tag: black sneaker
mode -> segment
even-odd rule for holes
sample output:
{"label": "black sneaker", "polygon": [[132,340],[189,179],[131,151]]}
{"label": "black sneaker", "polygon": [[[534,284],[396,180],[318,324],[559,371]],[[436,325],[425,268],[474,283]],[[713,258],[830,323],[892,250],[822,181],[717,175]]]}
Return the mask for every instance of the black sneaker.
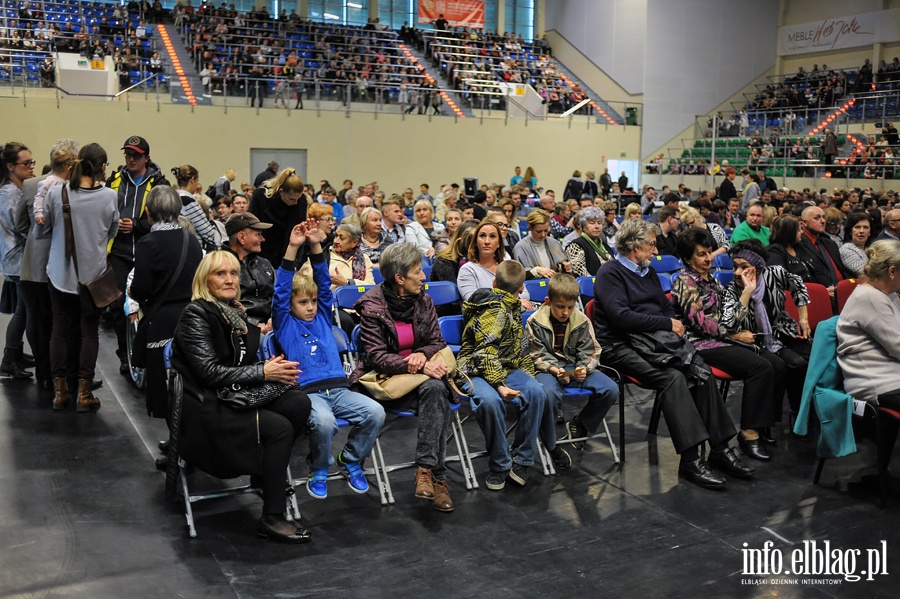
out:
{"label": "black sneaker", "polygon": [[557,446],[554,450],[550,451],[550,456],[556,469],[565,470],[569,468],[572,464],[572,460],[568,453],[561,447]]}
{"label": "black sneaker", "polygon": [[518,485],[523,487],[527,484],[528,476],[528,467],[517,463],[514,463],[511,470],[509,472],[509,479]]}
{"label": "black sneaker", "polygon": [[[573,419],[566,423],[567,439],[580,439],[585,438],[589,435],[587,431],[577,420]],[[582,451],[586,445],[586,441],[578,441],[571,443],[572,448],[578,451]]]}
{"label": "black sneaker", "polygon": [[498,472],[490,471],[485,480],[486,489],[497,491],[504,489],[508,472],[509,471]]}

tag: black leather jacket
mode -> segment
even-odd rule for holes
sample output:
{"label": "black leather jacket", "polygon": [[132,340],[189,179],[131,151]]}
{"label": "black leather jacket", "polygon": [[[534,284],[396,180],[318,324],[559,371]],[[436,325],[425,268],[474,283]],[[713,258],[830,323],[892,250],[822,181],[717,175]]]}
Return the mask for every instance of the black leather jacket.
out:
{"label": "black leather jacket", "polygon": [[258,346],[258,330],[255,336],[256,342],[251,339],[253,329],[244,337],[232,336],[231,329],[214,305],[204,300],[195,300],[188,304],[183,311],[176,330],[172,359],[173,365],[184,377],[186,393],[189,387],[195,397],[202,397],[204,391],[213,391],[234,384],[262,384],[265,379],[263,362],[257,361],[255,353]]}
{"label": "black leather jacket", "polygon": [[[240,280],[240,286],[241,294],[240,301],[247,313],[249,324],[267,323],[271,315],[272,303],[274,292],[275,270],[269,260],[255,253],[249,253],[241,263]],[[234,251],[227,247],[228,250],[237,255]]]}

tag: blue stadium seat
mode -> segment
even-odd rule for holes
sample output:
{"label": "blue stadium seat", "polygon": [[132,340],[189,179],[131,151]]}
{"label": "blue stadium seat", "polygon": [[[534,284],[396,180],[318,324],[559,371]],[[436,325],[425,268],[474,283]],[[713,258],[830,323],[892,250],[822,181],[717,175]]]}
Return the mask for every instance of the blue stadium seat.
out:
{"label": "blue stadium seat", "polygon": [[525,287],[528,292],[531,301],[536,304],[543,303],[547,295],[548,291],[549,279],[539,279],[535,280],[525,281]]}
{"label": "blue stadium seat", "polygon": [[654,255],[651,260],[651,264],[657,273],[670,273],[682,270],[683,266],[682,262],[676,257],[669,255]]}

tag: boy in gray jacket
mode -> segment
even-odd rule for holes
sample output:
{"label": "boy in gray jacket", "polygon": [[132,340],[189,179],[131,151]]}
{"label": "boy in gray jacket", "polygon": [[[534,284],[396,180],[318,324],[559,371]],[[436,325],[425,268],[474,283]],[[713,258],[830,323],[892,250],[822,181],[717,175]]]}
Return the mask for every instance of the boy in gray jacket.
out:
{"label": "boy in gray jacket", "polygon": [[[595,337],[593,327],[586,315],[575,307],[580,292],[578,282],[570,274],[558,273],[549,282],[547,301],[527,320],[527,334],[535,367],[537,381],[543,385],[548,399],[556,409],[560,410],[564,387],[578,387],[590,389],[593,393],[580,413],[565,423],[568,439],[583,439],[595,433],[609,409],[618,399],[618,387],[609,377],[597,370],[601,349]],[[586,444],[582,441],[571,444],[577,450],[582,450]]]}

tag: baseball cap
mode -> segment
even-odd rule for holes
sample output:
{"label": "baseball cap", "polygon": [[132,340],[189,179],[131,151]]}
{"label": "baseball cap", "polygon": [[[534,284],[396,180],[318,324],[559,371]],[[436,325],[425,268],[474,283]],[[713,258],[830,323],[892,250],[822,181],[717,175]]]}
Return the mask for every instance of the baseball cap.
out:
{"label": "baseball cap", "polygon": [[149,143],[143,138],[139,136],[131,136],[125,141],[123,147],[120,149],[129,150],[145,155],[149,154],[150,150]]}
{"label": "baseball cap", "polygon": [[259,230],[270,229],[274,225],[267,223],[263,223],[254,215],[248,212],[242,213],[235,213],[230,216],[225,223],[225,227],[226,233],[229,237],[247,228]]}

